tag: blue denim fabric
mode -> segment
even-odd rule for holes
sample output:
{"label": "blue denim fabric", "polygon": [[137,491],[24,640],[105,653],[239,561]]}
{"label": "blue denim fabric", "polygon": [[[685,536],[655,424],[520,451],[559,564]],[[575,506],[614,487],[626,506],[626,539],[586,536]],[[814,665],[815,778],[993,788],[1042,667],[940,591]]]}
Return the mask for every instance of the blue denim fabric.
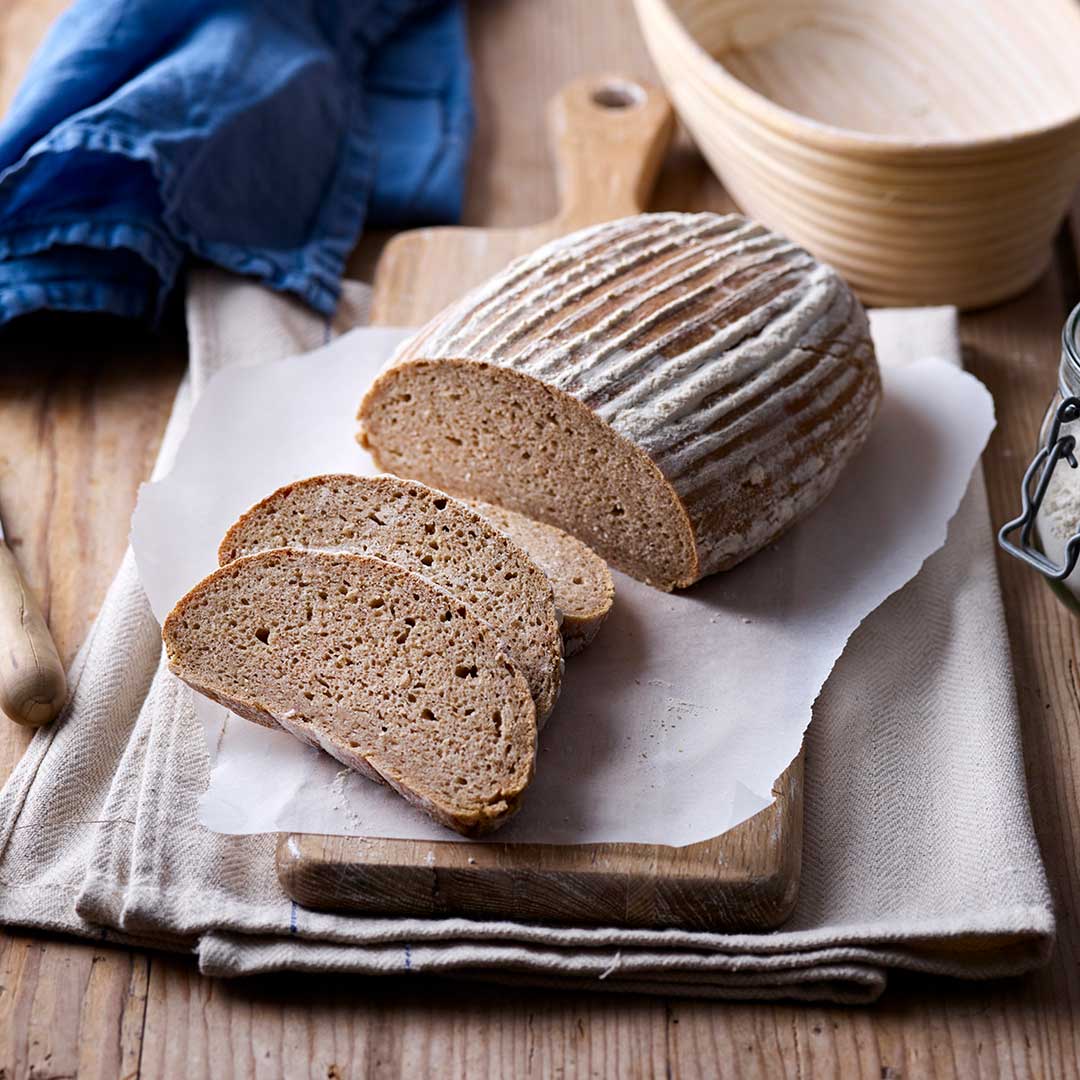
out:
{"label": "blue denim fabric", "polygon": [[98,311],[155,320],[190,256],[199,257],[295,294],[324,314],[335,308],[345,261],[365,223],[394,226],[456,220],[460,212],[472,115],[468,53],[460,0],[77,0],[43,42],[0,129],[0,323],[39,308]]}

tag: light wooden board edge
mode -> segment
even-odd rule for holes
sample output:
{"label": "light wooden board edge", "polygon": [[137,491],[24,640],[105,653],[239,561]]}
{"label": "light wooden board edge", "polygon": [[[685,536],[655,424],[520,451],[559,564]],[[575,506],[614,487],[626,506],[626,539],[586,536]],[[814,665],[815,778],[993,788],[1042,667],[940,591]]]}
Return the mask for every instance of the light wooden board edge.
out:
{"label": "light wooden board edge", "polygon": [[797,898],[801,865],[803,756],[801,752],[775,786],[776,800],[761,812],[719,837],[684,847],[621,843],[565,845],[399,840],[293,834],[280,837],[277,852],[279,878],[289,896],[305,907],[404,916],[461,916],[580,924],[643,927],[676,927],[698,930],[764,930],[776,927],[788,917]]}

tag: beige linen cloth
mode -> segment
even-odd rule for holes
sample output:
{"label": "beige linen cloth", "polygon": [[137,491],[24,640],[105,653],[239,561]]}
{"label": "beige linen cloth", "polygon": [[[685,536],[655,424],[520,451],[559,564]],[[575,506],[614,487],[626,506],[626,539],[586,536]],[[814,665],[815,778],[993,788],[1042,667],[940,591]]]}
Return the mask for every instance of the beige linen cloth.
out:
{"label": "beige linen cloth", "polygon": [[[867,619],[850,641],[819,699],[807,738],[804,867],[798,908],[781,931],[750,935],[564,927],[454,919],[351,917],[310,912],[289,902],[274,874],[274,836],[225,837],[197,824],[197,799],[207,783],[209,759],[187,690],[162,667],[159,630],[140,588],[129,550],[72,672],[73,699],[62,720],[37,734],[0,796],[0,922],[171,949],[193,950],[208,975],[237,975],[282,969],[367,973],[440,973],[553,986],[702,996],[867,1002],[882,993],[890,967],[980,979],[1023,972],[1047,960],[1055,931],[1052,906],[1028,809],[1011,669],[983,482],[978,472],[941,548],[912,581]],[[333,325],[257,286],[209,270],[193,276],[187,301],[192,366],[179,394],[157,469],[166,470],[194,400],[212,373],[225,365],[285,356],[315,347],[364,318],[367,289],[351,284]],[[880,355],[894,363],[934,354],[960,361],[952,309],[875,312],[873,326]]]}

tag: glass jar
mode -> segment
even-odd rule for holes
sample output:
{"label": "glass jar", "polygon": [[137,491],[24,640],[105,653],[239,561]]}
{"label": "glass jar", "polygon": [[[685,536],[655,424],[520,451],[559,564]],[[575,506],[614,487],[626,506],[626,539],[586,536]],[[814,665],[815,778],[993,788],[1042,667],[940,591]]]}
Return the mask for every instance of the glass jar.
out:
{"label": "glass jar", "polygon": [[1062,350],[1056,390],[1044,417],[1039,438],[1039,449],[1024,475],[1022,483],[1022,514],[1002,527],[998,535],[1000,546],[1043,573],[1063,601],[1080,615],[1080,508],[1080,473],[1077,456],[1077,441],[1080,436],[1080,304],[1069,315],[1062,333]]}

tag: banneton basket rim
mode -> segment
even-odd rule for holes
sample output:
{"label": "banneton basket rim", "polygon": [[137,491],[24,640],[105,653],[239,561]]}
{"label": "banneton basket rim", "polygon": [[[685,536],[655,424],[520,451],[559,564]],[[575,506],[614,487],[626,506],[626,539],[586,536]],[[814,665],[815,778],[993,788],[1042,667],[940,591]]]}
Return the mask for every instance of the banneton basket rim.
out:
{"label": "banneton basket rim", "polygon": [[[739,79],[699,42],[675,9],[671,0],[634,0],[645,36],[649,37],[645,4],[652,3],[667,16],[674,31],[695,54],[711,68],[725,90],[751,118],[767,124],[783,134],[795,136],[813,136],[833,150],[870,151],[878,150],[903,154],[930,154],[1012,149],[1058,134],[1070,133],[1080,141],[1080,94],[1074,111],[1060,120],[1003,134],[963,139],[928,136],[924,138],[864,132],[814,119],[776,102]],[[1080,15],[1076,15],[1077,46],[1080,50]]]}

